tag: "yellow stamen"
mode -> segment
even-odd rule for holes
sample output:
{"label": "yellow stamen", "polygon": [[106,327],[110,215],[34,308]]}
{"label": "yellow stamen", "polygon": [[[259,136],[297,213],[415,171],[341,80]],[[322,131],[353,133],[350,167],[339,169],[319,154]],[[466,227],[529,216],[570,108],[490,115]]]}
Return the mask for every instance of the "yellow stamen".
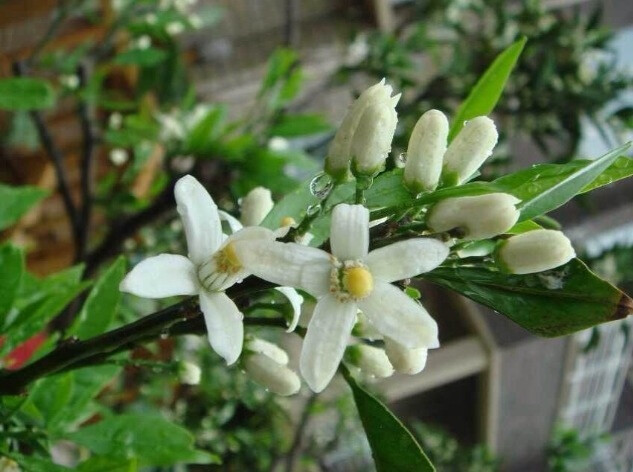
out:
{"label": "yellow stamen", "polygon": [[343,284],[346,291],[353,297],[357,299],[361,299],[364,298],[370,294],[373,288],[373,278],[369,270],[363,267],[351,267],[344,269],[343,277]]}
{"label": "yellow stamen", "polygon": [[233,243],[229,243],[223,248],[217,252],[214,256],[216,260],[217,268],[220,272],[231,274],[235,274],[242,269],[242,264],[238,257]]}
{"label": "yellow stamen", "polygon": [[285,227],[292,226],[296,224],[296,222],[293,217],[288,216],[286,216],[281,219],[281,227]]}

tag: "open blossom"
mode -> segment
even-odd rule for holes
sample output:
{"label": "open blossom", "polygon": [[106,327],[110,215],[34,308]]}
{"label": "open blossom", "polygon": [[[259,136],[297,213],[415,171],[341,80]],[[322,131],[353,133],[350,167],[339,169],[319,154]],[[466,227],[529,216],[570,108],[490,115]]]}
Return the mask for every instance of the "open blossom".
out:
{"label": "open blossom", "polygon": [[429,271],[438,266],[448,256],[448,249],[441,241],[428,238],[414,238],[377,249],[369,253],[369,211],[361,205],[338,204],[333,210],[330,240],[332,255],[320,249],[295,244],[270,241],[259,241],[242,253],[240,243],[236,244],[236,250],[248,271],[271,282],[303,289],[317,298],[317,303],[304,340],[300,362],[300,372],[312,390],[318,392],[323,390],[334,375],[342,358],[359,309],[380,333],[409,348],[438,347],[438,333],[437,324],[421,305],[390,283]]}
{"label": "open blossom", "polygon": [[[120,290],[147,298],[161,298],[180,295],[199,295],[200,307],[203,313],[211,346],[230,365],[237,360],[242,350],[243,338],[243,316],[235,304],[223,291],[250,275],[243,265],[235,250],[235,242],[274,240],[273,231],[260,227],[245,228],[227,237],[222,232],[218,210],[210,195],[193,176],[185,176],[178,181],[175,187],[177,210],[181,217],[187,238],[188,257],[171,254],[162,254],[147,259],[136,265],[120,284]],[[242,252],[246,252],[248,245],[241,245]]]}

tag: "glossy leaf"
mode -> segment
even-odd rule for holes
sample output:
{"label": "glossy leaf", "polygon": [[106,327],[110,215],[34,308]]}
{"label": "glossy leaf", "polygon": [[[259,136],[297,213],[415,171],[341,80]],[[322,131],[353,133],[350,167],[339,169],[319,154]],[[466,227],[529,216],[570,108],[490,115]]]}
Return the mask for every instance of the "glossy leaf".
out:
{"label": "glossy leaf", "polygon": [[52,107],[55,101],[55,96],[52,88],[46,80],[34,78],[22,77],[8,78],[0,79],[0,109],[7,110],[29,110],[49,108]]}
{"label": "glossy leaf", "polygon": [[575,259],[562,267],[542,273],[523,275],[507,275],[500,272],[483,268],[467,267],[454,268],[442,267],[423,275],[425,279],[456,291],[499,312],[524,328],[540,336],[553,337],[569,334],[598,324],[623,318],[633,312],[633,300],[614,286],[592,273],[582,261]]}
{"label": "glossy leaf", "polygon": [[170,465],[180,463],[196,463],[201,464],[218,463],[218,458],[211,454],[195,449],[193,436],[185,429],[160,417],[142,413],[137,414],[125,414],[106,418],[99,422],[85,427],[75,432],[65,435],[65,438],[87,447],[95,454],[107,456],[114,458],[137,458],[143,465]]}
{"label": "glossy leaf", "polygon": [[629,143],[606,154],[596,159],[557,182],[546,190],[542,191],[526,200],[523,200],[519,207],[521,211],[520,221],[523,221],[544,214],[561,206],[594,182],[603,172],[612,165],[622,152],[626,151],[630,147]]}
{"label": "glossy leaf", "polygon": [[29,393],[29,399],[22,409],[25,412],[37,415],[44,423],[49,428],[53,428],[63,415],[64,408],[69,401],[73,393],[74,381],[73,373],[69,372],[43,378],[37,381],[31,389]]}
{"label": "glossy leaf", "polygon": [[0,245],[0,327],[4,326],[4,321],[7,314],[11,308],[18,292],[24,270],[24,261],[23,252],[16,247],[9,244]]}
{"label": "glossy leaf", "polygon": [[14,223],[26,213],[30,208],[47,195],[48,191],[32,186],[24,186],[16,187],[0,184],[0,230],[7,228]]}
{"label": "glossy leaf", "polygon": [[487,115],[492,112],[502,94],[505,85],[525,45],[527,38],[523,37],[511,45],[498,56],[485,72],[472,89],[469,95],[456,112],[452,125],[449,132],[449,141],[453,139],[463,127],[465,121],[469,120],[478,116]]}
{"label": "glossy leaf", "polygon": [[89,294],[77,318],[68,332],[74,335],[81,339],[85,339],[102,333],[107,330],[113,320],[121,298],[121,293],[119,289],[119,285],[125,274],[126,265],[124,256],[120,256],[103,274],[100,278],[94,285]]}
{"label": "glossy leaf", "polygon": [[371,448],[377,472],[416,472],[435,471],[435,469],[413,436],[402,423],[385,405],[359,385],[346,367],[341,366],[342,372],[352,391],[362,424]]}

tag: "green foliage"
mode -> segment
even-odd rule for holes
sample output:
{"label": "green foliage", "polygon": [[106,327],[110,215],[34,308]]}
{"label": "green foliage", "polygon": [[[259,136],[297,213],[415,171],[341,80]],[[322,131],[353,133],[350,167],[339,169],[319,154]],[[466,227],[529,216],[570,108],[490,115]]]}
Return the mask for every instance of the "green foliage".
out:
{"label": "green foliage", "polygon": [[324,118],[319,115],[311,114],[305,114],[301,115],[283,116],[273,125],[269,131],[269,135],[289,138],[308,135],[330,131],[331,129],[330,125],[326,122]]}
{"label": "green foliage", "polygon": [[440,267],[429,273],[424,274],[423,278],[456,291],[503,314],[522,327],[538,335],[549,337],[560,336],[591,327],[597,324],[623,318],[628,314],[633,306],[633,300],[612,285],[596,276],[577,258],[567,264],[554,270],[535,274],[521,275],[507,275],[490,269],[474,267]]}
{"label": "green foliage", "polygon": [[459,132],[466,121],[479,116],[490,114],[494,109],[503,91],[513,69],[522,52],[527,41],[527,37],[522,37],[498,55],[471,90],[469,95],[456,111],[449,133],[449,141],[453,139]]}
{"label": "green foliage", "polygon": [[21,217],[34,205],[47,195],[48,192],[37,187],[27,186],[15,187],[3,184],[0,184],[0,201],[2,204],[0,207],[0,230],[7,228],[14,223]]}
{"label": "green foliage", "polygon": [[133,65],[145,67],[155,66],[166,60],[168,55],[164,50],[150,47],[145,49],[133,49],[120,53],[114,58],[113,63],[123,65]]}
{"label": "green foliage", "polygon": [[433,466],[414,437],[384,404],[360,386],[345,367],[341,367],[344,376],[352,391],[360,417],[370,445],[377,471],[382,472],[394,471],[413,472],[436,471]]}
{"label": "green foliage", "polygon": [[2,244],[0,248],[0,326],[3,325],[7,315],[12,306],[19,290],[24,270],[24,259],[23,252],[19,249],[9,244]]}
{"label": "green foliage", "polygon": [[589,466],[589,462],[596,448],[599,444],[607,439],[606,435],[582,437],[577,430],[557,426],[555,429],[547,449],[548,465],[549,472],[570,472],[584,469]]}
{"label": "green foliage", "polygon": [[102,333],[108,329],[111,325],[118,308],[121,297],[121,293],[119,290],[119,285],[125,275],[126,265],[125,257],[120,256],[103,274],[99,280],[94,284],[82,308],[69,332],[81,339],[85,339]]}
{"label": "green foliage", "polygon": [[65,434],[64,437],[86,447],[97,454],[118,459],[138,458],[139,462],[146,465],[169,465],[183,462],[204,464],[217,463],[217,457],[195,449],[193,436],[186,430],[158,416],[143,414],[124,414],[107,418],[97,423],[82,428],[77,432]]}
{"label": "green foliage", "polygon": [[16,110],[28,110],[49,108],[53,106],[55,102],[55,95],[48,81],[41,79],[21,77],[0,79],[0,109],[15,111]]}

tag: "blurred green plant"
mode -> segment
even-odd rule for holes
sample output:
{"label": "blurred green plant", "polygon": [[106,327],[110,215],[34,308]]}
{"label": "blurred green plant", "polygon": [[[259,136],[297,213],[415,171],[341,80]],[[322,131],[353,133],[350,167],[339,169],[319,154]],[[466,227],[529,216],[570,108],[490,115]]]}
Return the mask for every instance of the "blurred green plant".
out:
{"label": "blurred green plant", "polygon": [[550,443],[547,450],[548,464],[548,469],[552,472],[568,472],[582,470],[586,470],[595,451],[598,446],[607,442],[609,438],[606,434],[586,437],[581,436],[577,430],[558,425],[554,430]]}

